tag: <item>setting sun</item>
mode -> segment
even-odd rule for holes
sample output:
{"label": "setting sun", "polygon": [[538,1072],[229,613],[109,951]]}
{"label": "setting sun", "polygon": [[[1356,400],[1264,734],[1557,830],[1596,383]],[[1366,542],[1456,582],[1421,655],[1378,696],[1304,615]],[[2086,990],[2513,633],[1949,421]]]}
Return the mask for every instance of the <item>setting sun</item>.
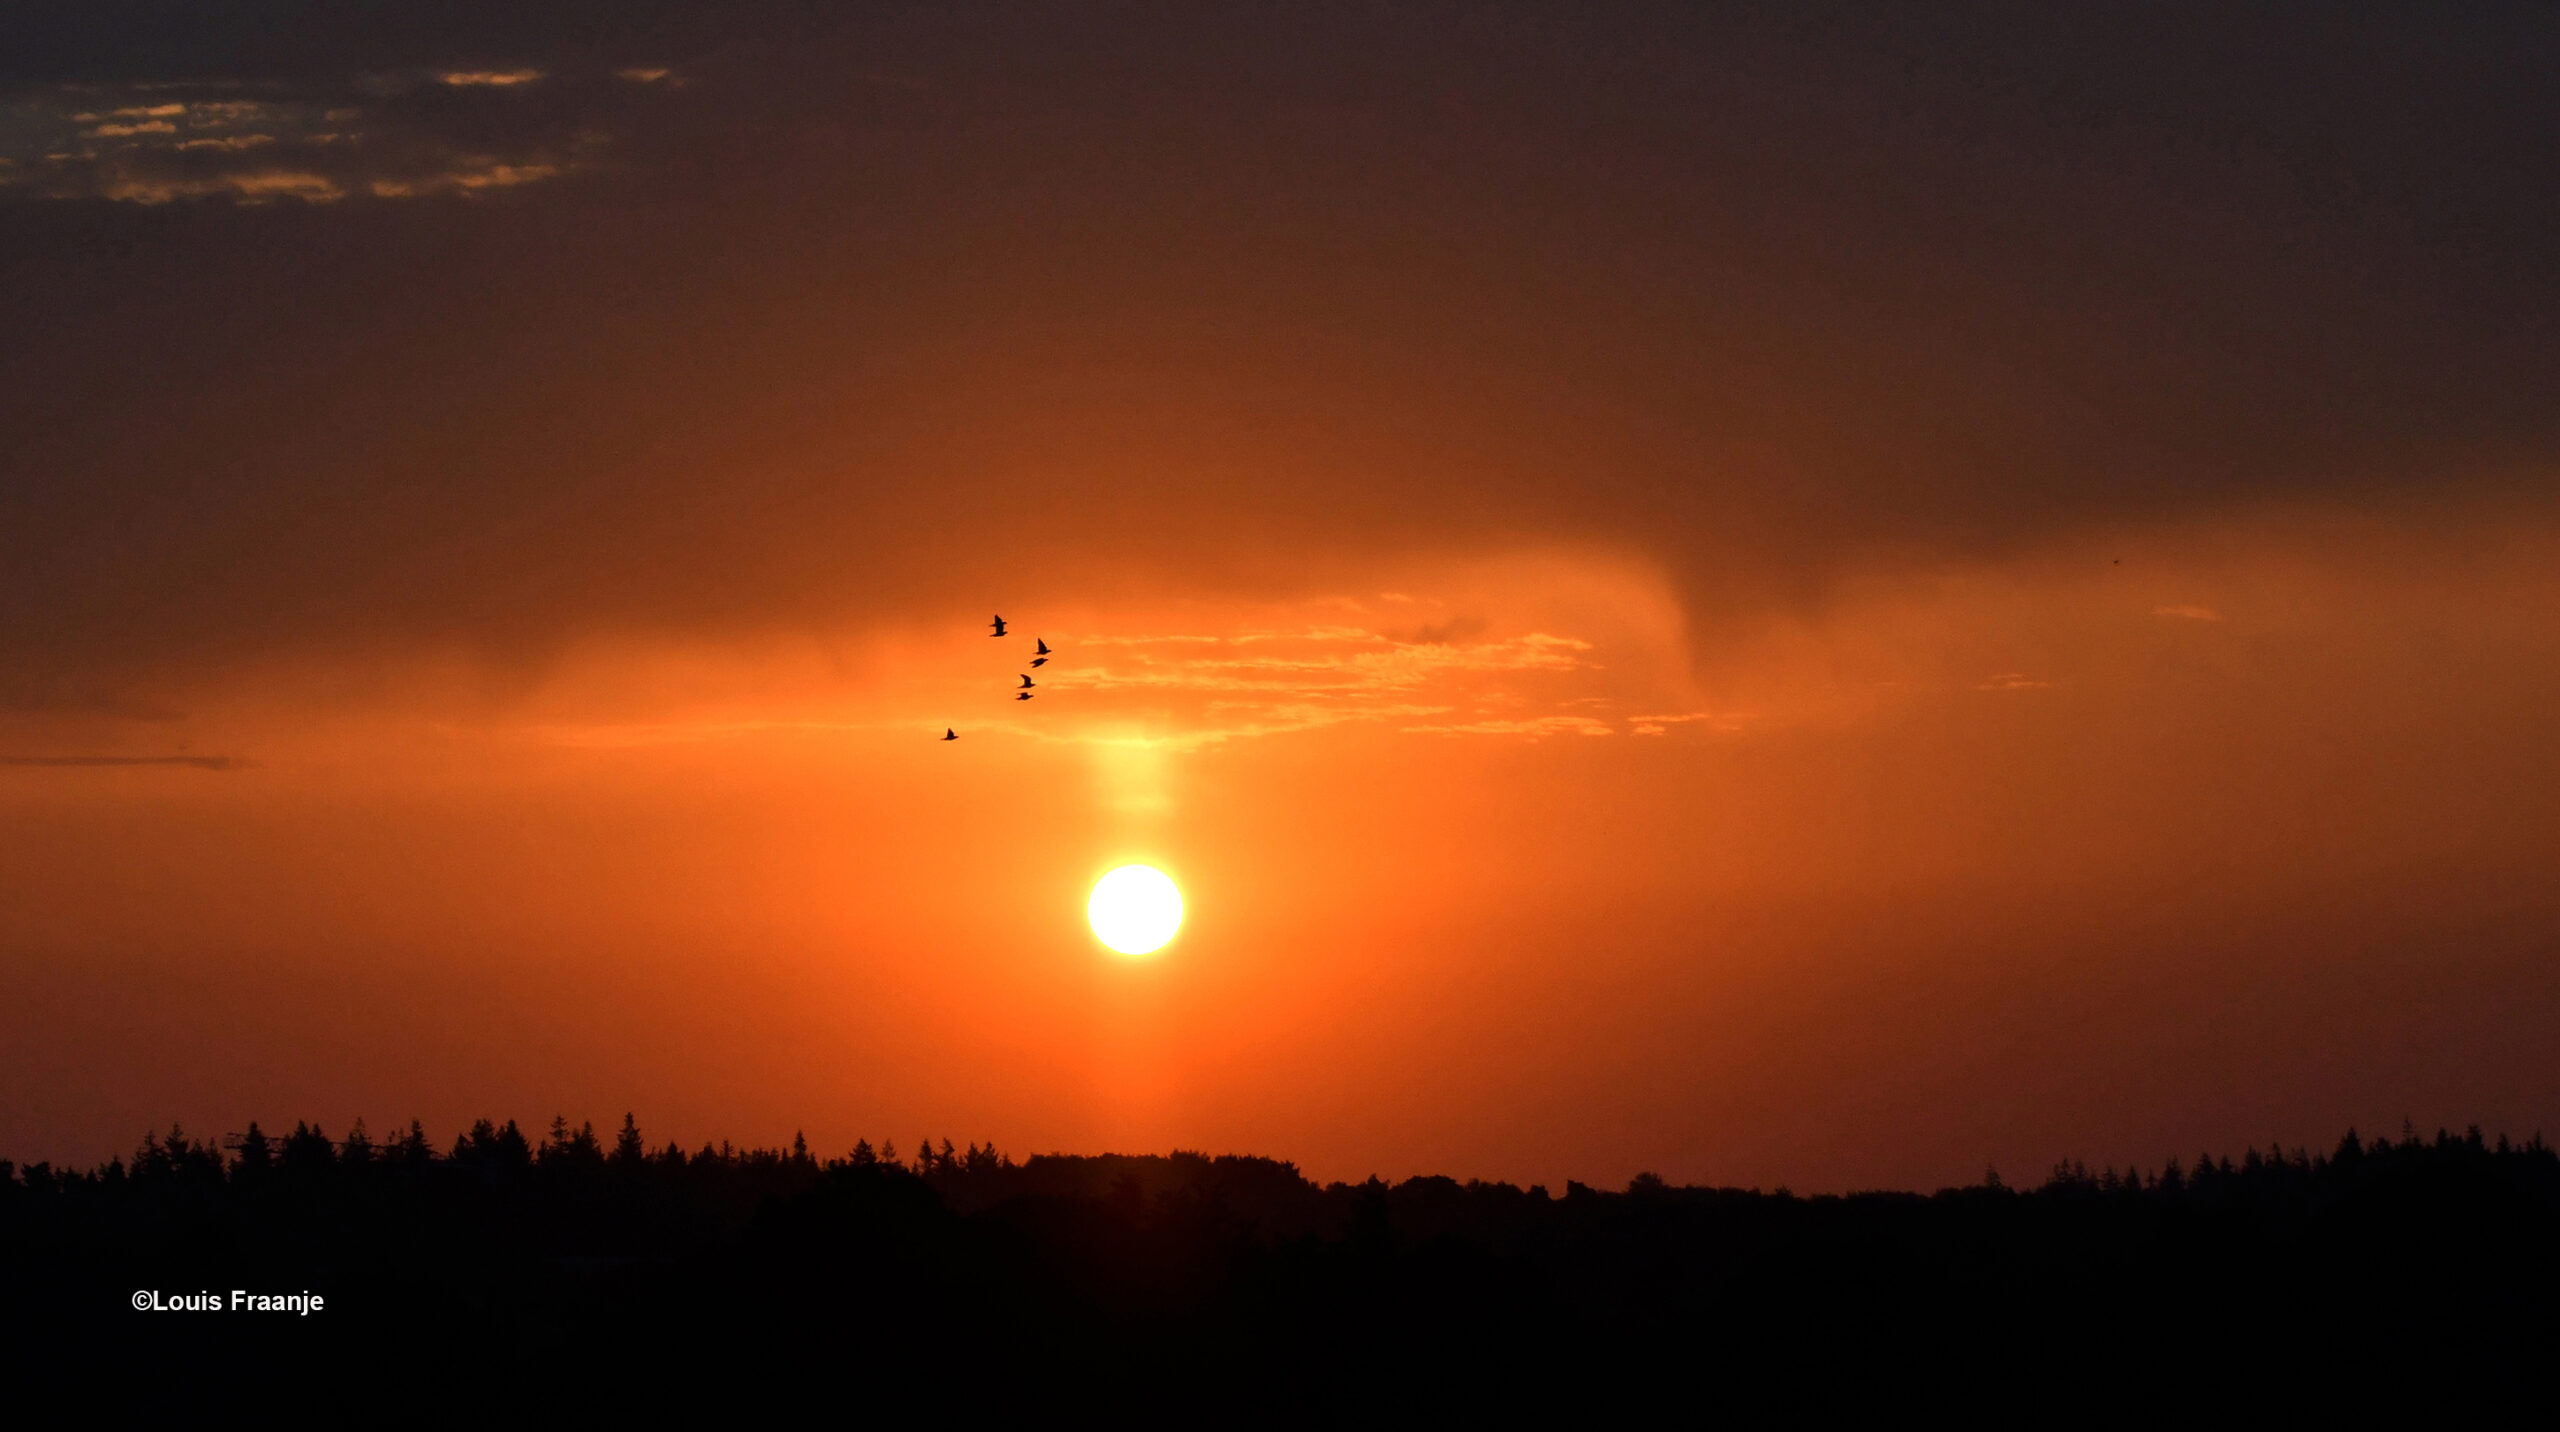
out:
{"label": "setting sun", "polygon": [[1135,956],[1155,953],[1171,940],[1183,919],[1183,900],[1174,882],[1162,872],[1147,865],[1131,864],[1110,871],[1095,884],[1087,905],[1091,928],[1104,945],[1121,954]]}

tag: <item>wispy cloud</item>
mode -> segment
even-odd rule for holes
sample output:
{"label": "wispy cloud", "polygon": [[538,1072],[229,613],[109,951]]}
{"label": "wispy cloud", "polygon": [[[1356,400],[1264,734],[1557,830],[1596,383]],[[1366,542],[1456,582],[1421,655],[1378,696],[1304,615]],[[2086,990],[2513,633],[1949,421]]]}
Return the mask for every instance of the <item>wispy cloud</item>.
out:
{"label": "wispy cloud", "polygon": [[1664,714],[1641,714],[1630,716],[1631,734],[1642,736],[1665,736],[1671,727],[1688,724],[1701,724],[1720,731],[1738,731],[1753,719],[1753,713],[1729,711],[1698,711]]}
{"label": "wispy cloud", "polygon": [[[588,716],[534,723],[524,733],[548,744],[600,750],[778,738],[930,733],[945,729],[1099,748],[1192,751],[1262,738],[1353,727],[1419,735],[1539,739],[1562,734],[1615,735],[1615,697],[1599,684],[1611,677],[1591,641],[1545,631],[1486,633],[1470,639],[1418,639],[1443,633],[1392,633],[1320,619],[1292,624],[1264,610],[1228,629],[1048,633],[1056,657],[1037,673],[1036,703],[1015,704],[1011,676],[937,677],[912,689],[863,691],[820,679],[784,709],[737,701],[631,720],[590,705]],[[706,683],[696,675],[683,684],[700,691]]]}
{"label": "wispy cloud", "polygon": [[1606,708],[1611,698],[1592,695],[1584,675],[1602,671],[1588,640],[1541,631],[1495,636],[1482,618],[1464,618],[1395,632],[1331,622],[1253,627],[1229,633],[1093,634],[1073,639],[1072,650],[1092,663],[1053,667],[1046,684],[1062,697],[1070,693],[1115,707],[1187,712],[1154,741],[1192,747],[1356,723],[1411,723],[1398,729],[1421,734],[1541,737],[1560,733],[1613,734],[1614,728],[1590,708]]}
{"label": "wispy cloud", "polygon": [[2225,620],[2222,615],[2211,607],[2189,604],[2156,607],[2153,614],[2158,616],[2206,622],[2219,622]]}
{"label": "wispy cloud", "polygon": [[500,71],[482,70],[444,72],[437,77],[441,83],[453,87],[510,87],[535,83],[545,78],[545,71],[530,68]]}
{"label": "wispy cloud", "polygon": [[198,178],[146,178],[116,177],[97,190],[97,198],[156,205],[183,198],[225,195],[252,202],[283,198],[327,203],[344,197],[346,190],[324,175],[305,171],[264,169],[215,174]]}
{"label": "wispy cloud", "polygon": [[[69,85],[27,96],[0,111],[0,191],[51,199],[97,199],[149,205],[210,198],[250,205],[288,200],[321,205],[356,197],[390,200],[471,196],[555,180],[589,164],[610,141],[607,132],[573,113],[609,92],[632,89],[600,74],[545,101],[528,100],[524,92],[551,78],[544,70],[515,69],[372,75],[295,87],[216,81],[181,84]],[[412,97],[432,89],[447,97],[423,106]]]}
{"label": "wispy cloud", "polygon": [[1452,724],[1405,726],[1403,731],[1416,734],[1459,735],[1512,735],[1536,738],[1551,735],[1611,736],[1615,729],[1605,722],[1587,716],[1555,715],[1535,718],[1486,720]]}
{"label": "wispy cloud", "polygon": [[1172,636],[1127,640],[1093,639],[1084,645],[1121,645],[1132,649],[1128,661],[1088,668],[1064,679],[1100,691],[1145,688],[1223,693],[1250,692],[1305,699],[1338,698],[1412,691],[1430,682],[1465,673],[1564,672],[1584,666],[1589,643],[1537,632],[1512,640],[1462,641],[1403,639],[1360,628],[1324,627],[1295,631],[1257,631],[1228,636]]}
{"label": "wispy cloud", "polygon": [[534,183],[560,175],[562,167],[554,163],[510,164],[493,161],[474,161],[439,174],[399,180],[375,180],[368,188],[376,197],[399,198],[447,192],[468,192]]}
{"label": "wispy cloud", "polygon": [[1995,674],[1976,684],[1975,689],[1985,691],[2024,691],[2050,688],[2054,683],[2013,672]]}

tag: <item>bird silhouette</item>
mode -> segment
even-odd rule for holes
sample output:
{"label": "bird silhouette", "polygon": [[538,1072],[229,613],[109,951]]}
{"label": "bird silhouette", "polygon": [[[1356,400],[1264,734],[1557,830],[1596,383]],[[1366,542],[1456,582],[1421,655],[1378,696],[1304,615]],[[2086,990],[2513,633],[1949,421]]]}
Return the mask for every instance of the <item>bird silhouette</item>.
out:
{"label": "bird silhouette", "polygon": [[1035,656],[1045,658],[1052,653],[1045,643],[1045,639],[1035,639],[1036,647]]}
{"label": "bird silhouette", "polygon": [[1026,690],[1032,688],[1035,684],[1031,677],[1024,674],[1021,678],[1021,689]]}
{"label": "bird silhouette", "polygon": [[993,616],[991,636],[1000,638],[1006,634],[1006,623],[999,613],[998,615]]}
{"label": "bird silhouette", "polygon": [[1034,692],[1027,691],[1018,691],[1016,694],[1016,700],[1026,700],[1033,699]]}
{"label": "bird silhouette", "polygon": [[941,740],[946,741],[953,741],[957,739],[956,733],[953,729],[947,728],[945,735]]}
{"label": "bird silhouette", "polygon": [[1044,656],[1034,658],[1029,664],[1032,668],[1037,668],[1046,664],[1048,658]]}

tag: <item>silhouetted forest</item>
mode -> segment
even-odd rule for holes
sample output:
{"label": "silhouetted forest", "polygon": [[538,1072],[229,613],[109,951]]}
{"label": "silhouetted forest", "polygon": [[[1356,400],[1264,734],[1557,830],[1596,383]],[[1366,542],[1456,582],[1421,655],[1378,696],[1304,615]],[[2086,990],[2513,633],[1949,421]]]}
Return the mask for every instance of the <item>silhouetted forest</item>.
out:
{"label": "silhouetted forest", "polygon": [[[2290,1400],[2421,1370],[2480,1387],[2515,1381],[2547,1359],[2560,1250],[2560,1159],[2542,1142],[2417,1133],[2121,1172],[2063,1165],[2038,1186],[1824,1196],[1671,1185],[1648,1174],[1617,1191],[1426,1179],[1319,1186],[1275,1159],[1197,1154],[1005,1157],[989,1147],[867,1145],[824,1159],[807,1149],[650,1148],[629,1119],[610,1137],[556,1120],[545,1136],[483,1121],[441,1149],[417,1125],[378,1141],[364,1131],[147,1136],[133,1157],[81,1172],[0,1162],[0,1239],[20,1353],[132,1352],[148,1366],[267,1376],[292,1368],[579,1381],[606,1367],[687,1381],[745,1375],[966,1379],[968,1388],[1078,1397],[1250,1389],[1219,1421],[1388,1398],[1414,1407],[1674,1391],[1703,1408],[1797,1407],[1856,1399],[2103,1388],[2118,1411],[2217,1387]],[[321,1312],[135,1311],[134,1293],[229,1298],[232,1291],[323,1295]]]}

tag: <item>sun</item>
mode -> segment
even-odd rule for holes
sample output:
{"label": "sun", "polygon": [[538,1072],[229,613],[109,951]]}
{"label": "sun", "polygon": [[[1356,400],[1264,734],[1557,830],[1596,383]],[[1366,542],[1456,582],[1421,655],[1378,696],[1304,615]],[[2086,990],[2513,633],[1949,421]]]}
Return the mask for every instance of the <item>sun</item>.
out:
{"label": "sun", "polygon": [[1110,870],[1095,884],[1088,902],[1088,918],[1094,932],[1104,945],[1123,955],[1137,956],[1155,953],[1173,938],[1185,913],[1181,893],[1171,878],[1151,866],[1133,863]]}

